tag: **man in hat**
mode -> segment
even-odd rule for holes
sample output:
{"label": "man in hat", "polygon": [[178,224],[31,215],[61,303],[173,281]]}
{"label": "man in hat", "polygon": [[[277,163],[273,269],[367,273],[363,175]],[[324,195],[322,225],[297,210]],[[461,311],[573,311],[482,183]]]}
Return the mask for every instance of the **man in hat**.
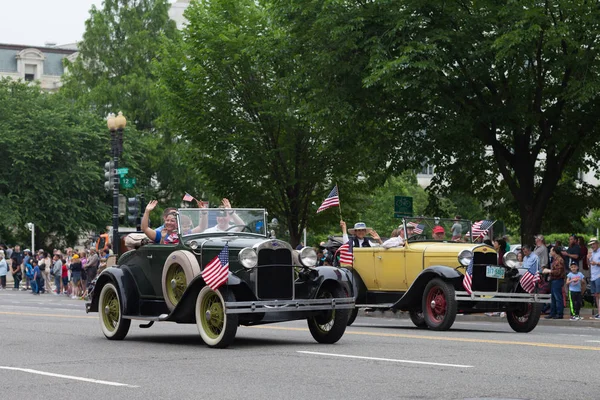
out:
{"label": "man in hat", "polygon": [[[592,237],[587,245],[591,247],[591,252],[588,252],[588,264],[591,270],[591,274],[590,285],[592,293],[594,293],[596,304],[597,310],[600,306],[600,244],[597,238]],[[600,319],[600,312],[593,317],[596,319]]]}
{"label": "man in hat", "polygon": [[352,239],[353,243],[353,247],[371,247],[371,244],[369,240],[366,236],[369,235],[377,242],[382,245],[383,242],[375,230],[366,226],[365,222],[357,222],[354,226],[354,228],[348,230],[345,222],[341,219],[340,224],[343,234],[343,243],[347,243],[350,239],[348,235],[348,232],[353,235]]}
{"label": "man in hat", "polygon": [[[230,202],[227,198],[223,198],[220,208],[217,212],[217,224],[210,228],[203,230],[204,233],[227,232],[238,232],[242,230],[246,223],[236,214],[235,210],[231,210],[231,206]],[[207,222],[207,218],[203,217],[201,221],[201,226],[203,222]]]}
{"label": "man in hat", "polygon": [[443,227],[438,225],[436,225],[432,230],[432,238],[435,240],[445,240],[445,231]]}

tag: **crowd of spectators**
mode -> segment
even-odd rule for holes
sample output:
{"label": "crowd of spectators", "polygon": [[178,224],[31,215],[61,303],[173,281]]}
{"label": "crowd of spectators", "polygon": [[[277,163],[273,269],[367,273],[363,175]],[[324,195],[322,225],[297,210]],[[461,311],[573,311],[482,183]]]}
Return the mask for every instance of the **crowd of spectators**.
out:
{"label": "crowd of spectators", "polygon": [[7,290],[7,276],[13,277],[13,290],[30,291],[34,295],[46,294],[63,295],[69,296],[74,299],[86,299],[90,287],[97,275],[106,265],[108,257],[113,254],[108,242],[105,247],[98,250],[96,248],[76,250],[70,247],[63,250],[55,249],[51,252],[41,249],[34,253],[28,248],[22,251],[19,245],[12,246],[0,245],[0,290]]}

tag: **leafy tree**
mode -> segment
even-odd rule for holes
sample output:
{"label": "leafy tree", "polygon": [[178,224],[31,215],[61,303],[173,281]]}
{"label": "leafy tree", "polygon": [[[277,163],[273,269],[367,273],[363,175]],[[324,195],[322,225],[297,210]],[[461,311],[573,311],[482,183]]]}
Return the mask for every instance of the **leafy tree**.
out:
{"label": "leafy tree", "polygon": [[103,190],[103,154],[96,149],[109,148],[108,138],[103,129],[104,123],[92,114],[77,108],[59,95],[43,93],[39,87],[5,79],[0,81],[0,135],[3,146],[2,156],[0,160],[0,234],[3,239],[28,243],[28,231],[24,224],[31,221],[36,227],[36,242],[56,245],[73,244],[82,232],[102,228],[110,218],[110,209]]}
{"label": "leafy tree", "polygon": [[311,228],[327,223],[338,225],[339,218],[334,211],[316,219],[314,212],[336,182],[343,192],[344,212],[350,215],[356,212],[353,199],[370,184],[366,178],[382,169],[376,165],[360,166],[364,156],[361,135],[346,136],[347,129],[328,129],[334,125],[324,123],[329,117],[325,114],[314,113],[299,82],[310,66],[297,61],[285,26],[275,24],[266,7],[254,1],[218,0],[193,2],[185,13],[189,21],[182,38],[168,41],[157,65],[166,101],[170,106],[170,123],[178,136],[193,143],[197,150],[196,165],[206,178],[209,191],[230,197],[237,205],[265,207],[286,226],[291,243],[295,246],[300,240],[300,232],[312,221]]}
{"label": "leafy tree", "polygon": [[[598,49],[593,44],[599,33],[600,9],[582,1],[561,0],[550,2],[530,0],[517,2],[506,1],[451,2],[439,0],[405,0],[400,3],[389,0],[373,2],[351,1],[277,0],[278,18],[289,23],[291,29],[310,51],[310,57],[314,64],[310,85],[320,82],[322,87],[333,96],[355,86],[357,80],[379,96],[379,108],[385,112],[384,119],[404,152],[417,154],[436,165],[437,178],[433,184],[442,192],[471,193],[488,204],[491,212],[510,204],[518,210],[520,229],[524,242],[531,242],[534,234],[541,231],[543,220],[564,174],[575,175],[572,170],[585,165],[586,156],[598,159],[596,114],[600,111],[597,93],[600,81]],[[352,84],[336,82],[332,64],[347,72],[350,68],[343,60],[360,61],[354,68]],[[406,160],[390,158],[392,165],[402,166]],[[592,195],[591,188],[580,188],[587,199]],[[374,126],[386,126],[375,118]]]}

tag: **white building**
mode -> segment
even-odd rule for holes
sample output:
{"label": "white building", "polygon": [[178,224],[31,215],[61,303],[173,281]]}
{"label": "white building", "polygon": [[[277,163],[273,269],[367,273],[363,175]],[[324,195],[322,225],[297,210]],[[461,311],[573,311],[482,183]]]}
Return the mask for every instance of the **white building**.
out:
{"label": "white building", "polygon": [[190,0],[178,0],[171,5],[169,12],[169,17],[176,22],[177,28],[181,30],[187,21],[183,15],[185,9],[189,6]]}

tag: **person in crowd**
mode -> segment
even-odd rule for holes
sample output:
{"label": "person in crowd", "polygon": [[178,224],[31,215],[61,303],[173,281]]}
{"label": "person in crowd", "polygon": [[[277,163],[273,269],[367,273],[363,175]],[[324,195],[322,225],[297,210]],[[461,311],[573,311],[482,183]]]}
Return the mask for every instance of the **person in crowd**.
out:
{"label": "person in crowd", "polygon": [[493,246],[496,251],[497,255],[497,264],[500,266],[504,266],[504,256],[506,253],[505,249],[506,247],[506,243],[504,239],[502,238],[496,238],[493,242]]}
{"label": "person in crowd", "polygon": [[574,263],[578,264],[579,259],[580,255],[580,248],[578,244],[577,238],[574,234],[569,237],[569,245],[568,249],[562,251],[562,255],[564,258],[565,263],[565,267],[568,271],[570,265]]}
{"label": "person in crowd", "polygon": [[152,200],[147,204],[141,223],[141,228],[148,238],[155,243],[166,244],[175,244],[179,243],[178,228],[177,223],[176,212],[173,212],[167,215],[164,219],[164,226],[160,229],[155,230],[149,227],[149,218],[151,211],[155,209],[158,203],[158,200]]}
{"label": "person in crowd", "polygon": [[522,251],[523,250],[519,250],[516,254],[517,254],[517,267],[521,267],[523,265],[524,255]]}
{"label": "person in crowd", "polygon": [[[381,245],[383,242],[375,230],[368,228],[364,222],[357,222],[352,229],[347,230],[346,223],[341,219],[340,224],[343,235],[343,243],[346,243],[352,240],[354,248],[361,247],[372,247],[370,241],[366,236],[369,235],[377,242]],[[348,232],[353,235],[352,239],[349,238]]]}
{"label": "person in crowd", "polygon": [[96,251],[99,252],[108,248],[108,246],[110,243],[110,234],[112,231],[112,227],[110,226],[106,226],[106,228],[105,232],[100,235],[96,241],[95,246]]}
{"label": "person in crowd", "polygon": [[81,277],[81,273],[83,269],[83,267],[78,253],[73,254],[70,266],[71,274],[71,285],[72,291],[71,289],[72,294],[71,299],[77,299],[83,293],[81,285],[82,285]]}
{"label": "person in crowd", "polygon": [[[30,283],[32,275],[31,256],[31,250],[26,248],[23,252],[24,256],[23,257],[23,261],[22,265],[25,278],[25,288],[21,289],[26,291],[30,290]],[[27,272],[27,269],[28,265],[31,270],[31,274]]]}
{"label": "person in crowd", "polygon": [[61,275],[62,291],[63,294],[68,296],[69,294],[69,267],[67,263],[67,259],[66,254],[63,258],[62,273]]}
{"label": "person in crowd", "polygon": [[510,236],[508,235],[504,235],[502,238],[504,239],[506,244],[505,251],[505,252],[509,252],[510,250]]}
{"label": "person in crowd", "polygon": [[580,314],[580,310],[582,303],[582,293],[585,289],[584,283],[585,283],[583,274],[578,271],[578,264],[571,264],[570,269],[572,271],[567,274],[567,278],[566,283],[569,287],[569,301],[571,316],[570,320],[581,320]]}
{"label": "person in crowd", "polygon": [[52,274],[54,277],[55,289],[54,294],[58,296],[61,292],[62,270],[63,264],[61,254],[55,253],[53,257],[53,261]]}
{"label": "person in crowd", "polygon": [[5,259],[5,254],[4,250],[0,250],[0,290],[5,290],[6,288],[6,277],[8,273],[8,265]]}
{"label": "person in crowd", "polygon": [[589,280],[590,274],[588,262],[587,258],[589,250],[583,237],[579,235],[577,238],[580,249],[579,266],[579,270],[584,276],[586,280]]}
{"label": "person in crowd", "polygon": [[100,262],[99,257],[95,249],[93,247],[90,251],[90,255],[87,260],[87,262],[84,266],[86,277],[86,288],[91,283],[96,276]]}
{"label": "person in crowd", "polygon": [[82,265],[81,278],[82,295],[85,290],[87,283],[87,278],[86,271],[84,267],[87,263],[87,251],[82,249],[79,253],[79,257]]}
{"label": "person in crowd", "polygon": [[548,268],[549,264],[547,247],[545,241],[544,236],[540,234],[535,236],[535,242],[536,248],[535,246],[534,252],[537,256],[539,260],[539,265],[541,270]]}
{"label": "person in crowd", "polygon": [[49,293],[52,291],[51,280],[51,273],[53,265],[52,259],[49,253],[44,251],[40,265],[43,265],[43,270],[41,266],[40,268],[44,281],[44,293]]}
{"label": "person in crowd", "polygon": [[462,234],[462,226],[460,222],[461,217],[462,216],[456,215],[454,219],[454,222],[451,228],[452,236],[451,240],[454,241],[460,241]]}
{"label": "person in crowd", "polygon": [[[590,282],[591,290],[594,295],[596,304],[596,309],[599,310],[600,304],[600,243],[596,237],[592,237],[588,243],[591,248],[591,252],[588,252],[588,264],[590,267]],[[600,310],[599,313],[593,317],[596,319],[600,319]]]}
{"label": "person in crowd", "polygon": [[14,282],[14,286],[13,290],[19,290],[20,282],[22,278],[22,273],[21,266],[23,262],[24,255],[19,246],[20,245],[16,245],[12,253],[10,258],[11,262],[11,272]]}
{"label": "person in crowd", "polygon": [[432,229],[432,238],[435,240],[445,240],[445,231],[443,227],[438,225]]}
{"label": "person in crowd", "polygon": [[563,290],[565,273],[564,260],[561,255],[563,249],[555,246],[551,250],[551,256],[554,258],[550,269],[548,268],[544,269],[541,273],[549,274],[551,287],[551,303],[550,314],[545,317],[547,319],[563,319],[563,313],[564,303],[563,294]]}
{"label": "person in crowd", "polygon": [[530,245],[524,244],[521,249],[524,255],[522,267],[528,270],[535,266],[535,270],[539,272],[540,263],[538,257],[532,250]]}
{"label": "person in crowd", "polygon": [[33,258],[32,259],[31,261],[32,269],[31,286],[32,290],[32,294],[37,295],[41,294],[40,293],[40,289],[42,282],[43,284],[43,279],[41,275],[41,272],[39,268],[39,264],[37,259]]}

